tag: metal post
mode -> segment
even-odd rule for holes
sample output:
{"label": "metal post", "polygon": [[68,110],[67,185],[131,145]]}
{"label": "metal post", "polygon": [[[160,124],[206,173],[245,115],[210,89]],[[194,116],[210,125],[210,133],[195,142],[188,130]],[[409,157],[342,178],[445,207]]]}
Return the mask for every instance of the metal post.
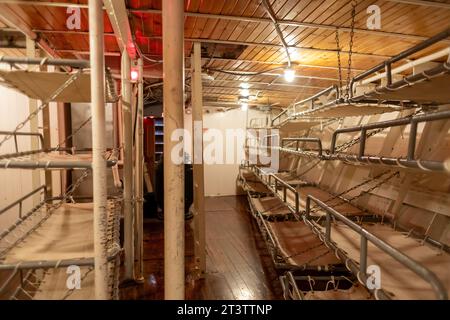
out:
{"label": "metal post", "polygon": [[[37,45],[34,40],[26,36],[26,50],[27,58],[35,58],[37,54],[35,46]],[[36,170],[31,172],[32,182],[32,189],[35,189],[41,185],[40,181],[41,177],[40,172]],[[35,117],[30,120],[30,132],[39,132],[39,124],[38,117]],[[44,147],[39,145],[39,141],[37,137],[30,137],[30,144],[31,142],[30,150],[36,150]],[[29,111],[30,114],[37,109],[37,100],[29,98],[31,99],[28,99]],[[38,194],[33,197],[33,206],[37,205],[41,200]],[[28,65],[28,69],[30,70],[34,67]]]}
{"label": "metal post", "polygon": [[89,0],[89,40],[90,44],[91,78],[91,100],[92,122],[93,160],[92,166],[93,176],[94,221],[94,246],[95,268],[95,299],[108,299],[108,273],[106,240],[107,236],[106,213],[107,202],[106,173],[106,162],[103,155],[106,150],[105,145],[105,104],[104,97],[105,93],[104,86],[104,67],[103,18],[102,1],[94,0]]}
{"label": "metal post", "polygon": [[201,53],[201,44],[195,41],[191,66],[193,67],[192,78],[192,109],[193,135],[194,142],[193,145],[193,176],[194,198],[194,209],[195,213],[194,224],[195,228],[194,239],[195,258],[199,274],[202,277],[206,271],[206,251],[205,228],[204,193],[204,176],[203,153],[203,108],[202,104]]}
{"label": "metal post", "polygon": [[330,242],[331,238],[331,217],[329,213],[327,211],[326,216],[326,231],[325,238],[327,242]]}
{"label": "metal post", "polygon": [[367,130],[363,128],[362,130],[361,128],[360,141],[359,156],[360,158],[364,155],[366,142],[366,136]]}
{"label": "metal post", "polygon": [[365,276],[367,271],[367,244],[368,246],[367,239],[362,235],[361,234],[360,245],[360,274],[363,276]]}
{"label": "metal post", "polygon": [[407,159],[410,160],[414,160],[416,143],[417,132],[418,122],[413,120],[412,119],[411,122],[409,137],[408,146],[408,150]]}
{"label": "metal post", "polygon": [[164,277],[165,299],[184,299],[185,295],[185,235],[184,212],[184,164],[175,161],[180,159],[172,159],[172,149],[178,145],[179,141],[172,141],[171,136],[175,130],[183,128],[184,96],[184,0],[166,0],[162,2],[163,40],[164,98],[164,199]]}
{"label": "metal post", "polygon": [[136,154],[136,167],[135,190],[138,200],[136,204],[136,213],[137,245],[136,251],[138,260],[136,280],[143,281],[143,214],[143,176],[144,172],[143,147],[144,147],[143,140],[143,110],[144,100],[143,93],[144,95],[143,84],[143,59],[139,57],[138,62],[139,77],[138,88],[137,122],[135,150]]}
{"label": "metal post", "polygon": [[123,120],[124,142],[123,176],[124,188],[124,241],[125,263],[125,271],[124,280],[134,280],[134,247],[133,238],[134,230],[133,197],[133,130],[131,94],[131,64],[130,59],[126,50],[122,51],[122,76],[122,87],[121,91],[122,95],[122,104]]}

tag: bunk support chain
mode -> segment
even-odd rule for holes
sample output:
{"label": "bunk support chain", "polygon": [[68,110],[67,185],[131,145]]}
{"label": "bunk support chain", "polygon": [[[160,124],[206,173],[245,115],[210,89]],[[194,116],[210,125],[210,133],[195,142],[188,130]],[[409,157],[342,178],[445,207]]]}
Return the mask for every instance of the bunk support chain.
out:
{"label": "bunk support chain", "polygon": [[[438,299],[443,300],[448,300],[447,290],[435,274],[425,267],[416,262],[408,256],[404,254],[343,215],[328,205],[313,196],[308,195],[306,199],[306,211],[303,217],[303,221],[308,225],[316,232],[324,236],[324,242],[338,254],[346,263],[351,271],[357,275],[364,286],[368,278],[367,273],[367,244],[370,242],[390,256],[413,271],[431,285]],[[351,229],[360,235],[361,243],[359,268],[357,263],[345,256],[345,255],[331,239],[331,218],[341,221]],[[324,210],[326,216],[325,233],[321,230],[310,221],[311,217],[310,214],[311,202],[313,202]],[[382,289],[376,290],[375,295],[383,299],[391,299]]]}

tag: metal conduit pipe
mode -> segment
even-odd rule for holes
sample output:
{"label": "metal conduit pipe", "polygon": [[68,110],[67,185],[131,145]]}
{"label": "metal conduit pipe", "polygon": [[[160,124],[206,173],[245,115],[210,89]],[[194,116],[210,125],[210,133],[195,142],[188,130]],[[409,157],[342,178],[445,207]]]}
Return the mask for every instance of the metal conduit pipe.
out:
{"label": "metal conduit pipe", "polygon": [[275,30],[277,34],[280,39],[282,45],[285,50],[288,62],[288,68],[290,68],[292,64],[288,45],[284,38],[274,11],[268,0],[262,0],[262,3],[265,8],[268,15],[274,24]]}
{"label": "metal conduit pipe", "polygon": [[20,57],[14,57],[0,56],[0,62],[11,64],[37,65],[42,65],[61,66],[61,67],[65,66],[75,68],[85,69],[86,68],[90,68],[90,62],[86,60],[68,59],[62,59],[42,58]]}

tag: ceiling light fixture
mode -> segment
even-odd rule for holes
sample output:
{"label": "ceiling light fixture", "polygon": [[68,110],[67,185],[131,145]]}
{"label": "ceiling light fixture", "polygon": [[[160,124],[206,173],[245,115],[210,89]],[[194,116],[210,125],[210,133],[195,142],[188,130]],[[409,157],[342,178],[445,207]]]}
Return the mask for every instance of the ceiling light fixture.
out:
{"label": "ceiling light fixture", "polygon": [[246,82],[242,82],[240,85],[241,88],[244,89],[249,89],[250,87],[250,85]]}
{"label": "ceiling light fixture", "polygon": [[243,97],[248,97],[250,94],[249,89],[241,89],[240,92]]}
{"label": "ceiling light fixture", "polygon": [[289,82],[293,82],[295,78],[295,70],[291,68],[286,68],[284,71],[284,77],[285,81]]}

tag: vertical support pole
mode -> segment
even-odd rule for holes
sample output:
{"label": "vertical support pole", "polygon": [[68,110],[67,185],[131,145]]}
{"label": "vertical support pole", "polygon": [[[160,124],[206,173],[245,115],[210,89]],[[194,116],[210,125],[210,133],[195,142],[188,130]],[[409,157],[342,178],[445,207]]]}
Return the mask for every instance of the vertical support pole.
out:
{"label": "vertical support pole", "polygon": [[91,76],[91,100],[92,122],[93,160],[92,166],[93,176],[94,221],[94,246],[95,268],[95,298],[103,300],[109,298],[108,289],[108,279],[107,250],[105,241],[107,240],[106,209],[107,204],[106,181],[106,162],[103,155],[106,150],[105,145],[105,132],[104,69],[103,16],[102,1],[94,0],[89,0],[89,32]]}
{"label": "vertical support pole", "polygon": [[123,122],[124,140],[123,178],[124,186],[124,239],[125,269],[124,280],[134,280],[134,237],[133,190],[133,130],[132,109],[131,74],[131,62],[126,50],[123,50],[122,54],[121,75],[121,87]]}
{"label": "vertical support pole", "polygon": [[183,128],[184,98],[184,0],[164,0],[162,4],[163,36],[164,106],[164,206],[164,277],[165,299],[185,299],[185,235],[184,212],[184,164],[176,159],[179,155],[172,155],[172,151],[179,142],[172,141],[171,137],[175,130]]}
{"label": "vertical support pole", "polygon": [[[42,110],[42,116],[43,138],[43,148],[48,149],[52,148],[51,147],[51,141],[50,120],[50,103],[47,107]],[[45,170],[45,183],[49,197],[53,196],[52,170]],[[45,57],[45,55],[41,50],[41,54],[38,56]],[[43,66],[40,70],[46,69],[49,67],[47,66]]]}
{"label": "vertical support pole", "polygon": [[194,135],[193,149],[194,153],[193,162],[193,177],[194,199],[194,210],[195,214],[194,221],[195,230],[194,237],[194,249],[196,265],[200,278],[206,273],[206,251],[205,228],[204,192],[204,175],[203,152],[203,106],[202,101],[203,97],[202,92],[201,65],[201,44],[195,41],[191,65],[193,69],[192,75],[192,116]]}
{"label": "vertical support pole", "polygon": [[143,91],[143,63],[142,58],[138,58],[138,65],[139,74],[138,91],[137,120],[135,151],[136,153],[136,160],[135,189],[137,200],[135,209],[136,213],[137,245],[136,251],[138,263],[137,266],[137,270],[136,281],[143,281],[144,278],[143,273],[143,177],[144,173],[143,160],[144,156],[143,151],[143,108],[144,102]]}
{"label": "vertical support pole", "polygon": [[361,234],[360,245],[360,273],[362,276],[366,276],[367,268],[367,250],[368,242],[366,238],[362,235]]}
{"label": "vertical support pole", "polygon": [[[62,141],[72,133],[71,104],[69,103],[64,103],[58,102],[57,108],[58,126],[58,141]],[[61,189],[60,191],[62,195],[72,183],[72,170],[65,170],[60,172],[61,180]],[[64,143],[63,147],[72,148],[73,144],[72,137]]]}
{"label": "vertical support pole", "polygon": [[[36,58],[37,54],[35,46],[35,41],[28,37],[26,37],[26,53],[27,57],[32,58]],[[32,180],[32,189],[34,190],[41,185],[41,174],[40,170],[34,170],[31,172]],[[34,118],[30,120],[30,132],[39,132],[39,123],[38,117],[34,117]],[[30,150],[36,150],[41,148],[40,143],[38,137],[30,137],[31,146]],[[30,114],[36,110],[38,106],[37,105],[37,100],[29,98],[28,100],[29,108],[29,112]],[[33,197],[33,204],[34,206],[38,205],[41,200],[39,194],[35,194]],[[29,70],[34,67],[29,64],[28,68]]]}

